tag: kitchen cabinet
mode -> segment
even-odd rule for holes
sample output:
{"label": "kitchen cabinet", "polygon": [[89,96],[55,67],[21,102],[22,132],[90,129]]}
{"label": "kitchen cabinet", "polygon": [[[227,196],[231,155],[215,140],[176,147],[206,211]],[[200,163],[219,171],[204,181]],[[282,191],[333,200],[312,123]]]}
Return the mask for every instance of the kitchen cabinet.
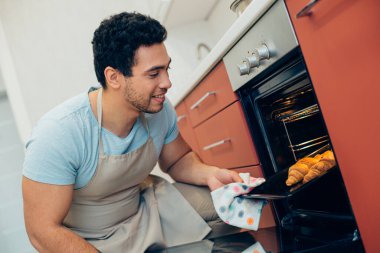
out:
{"label": "kitchen cabinet", "polygon": [[180,104],[176,106],[177,120],[177,124],[180,132],[183,138],[192,149],[195,153],[199,154],[199,150],[198,145],[195,138],[194,132],[191,125],[188,112],[186,106],[184,102],[181,102]]}
{"label": "kitchen cabinet", "polygon": [[233,102],[237,101],[237,96],[233,91],[223,62],[222,62],[216,66],[212,72],[208,74],[202,82],[191,92],[186,99],[185,103],[187,104],[189,109],[189,113],[193,126],[195,126],[207,119],[219,111],[223,109]]}
{"label": "kitchen cabinet", "polygon": [[240,102],[236,102],[194,129],[197,140],[199,144],[201,157],[205,163],[210,164],[225,168],[233,168],[260,164],[256,154],[247,125],[244,122],[244,114],[241,107]]}
{"label": "kitchen cabinet", "polygon": [[341,171],[366,252],[380,252],[380,246],[378,239],[380,232],[380,202],[377,197],[380,192],[380,182],[379,163],[375,160],[379,156],[380,130],[380,113],[379,108],[380,80],[378,59],[380,59],[380,35],[378,28],[380,24],[379,1],[375,0],[350,0],[318,1],[310,10],[308,14],[297,18],[297,14],[311,0],[286,0],[287,7],[315,90]]}
{"label": "kitchen cabinet", "polygon": [[[241,105],[231,87],[223,61],[221,61],[197,86],[181,103],[176,106],[179,130],[186,141],[193,147],[203,161],[207,164],[230,169],[239,172],[248,172],[255,177],[262,177],[262,173],[259,160],[246,122],[244,116]],[[259,228],[276,226],[270,205],[266,205],[263,210]]]}

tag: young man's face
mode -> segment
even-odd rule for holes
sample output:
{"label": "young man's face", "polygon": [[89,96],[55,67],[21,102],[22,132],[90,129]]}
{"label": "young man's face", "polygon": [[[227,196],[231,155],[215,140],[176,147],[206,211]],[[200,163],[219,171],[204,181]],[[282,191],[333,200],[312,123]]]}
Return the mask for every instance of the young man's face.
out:
{"label": "young man's face", "polygon": [[171,83],[169,79],[168,70],[171,59],[168,55],[165,47],[163,43],[145,47],[141,47],[136,51],[135,58],[136,63],[132,68],[132,77],[125,77],[124,94],[125,101],[139,111],[150,113],[157,113],[163,108],[163,104],[165,100],[165,95],[167,91],[171,86]]}

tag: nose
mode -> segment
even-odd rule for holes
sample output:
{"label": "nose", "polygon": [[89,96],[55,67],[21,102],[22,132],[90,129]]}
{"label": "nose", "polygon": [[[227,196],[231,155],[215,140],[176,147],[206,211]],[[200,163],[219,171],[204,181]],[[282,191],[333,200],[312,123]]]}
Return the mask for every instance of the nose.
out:
{"label": "nose", "polygon": [[168,73],[165,74],[167,75],[163,75],[163,77],[160,83],[159,87],[162,89],[167,89],[171,88],[172,84],[169,77]]}

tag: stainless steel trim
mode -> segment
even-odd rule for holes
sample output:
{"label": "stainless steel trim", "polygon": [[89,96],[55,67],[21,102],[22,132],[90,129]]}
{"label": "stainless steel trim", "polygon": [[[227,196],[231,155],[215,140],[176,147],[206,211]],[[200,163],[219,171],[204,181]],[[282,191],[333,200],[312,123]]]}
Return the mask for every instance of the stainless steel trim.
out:
{"label": "stainless steel trim", "polygon": [[266,194],[248,194],[241,195],[241,197],[251,199],[256,199],[273,200],[284,199],[289,197],[293,195],[289,194],[290,195],[284,195]]}
{"label": "stainless steel trim", "polygon": [[211,95],[215,95],[217,93],[214,91],[210,91],[208,92],[204,95],[196,102],[189,108],[192,110],[196,108],[206,99]]}
{"label": "stainless steel trim", "polygon": [[[285,4],[283,0],[278,0],[252,27],[233,47],[223,58],[232,87],[233,90],[235,91],[255,77],[293,49],[299,45],[295,35]],[[250,70],[248,74],[240,75],[238,65],[242,64],[246,57],[250,56],[264,44],[267,46],[270,54],[270,59],[264,60],[260,62],[260,66]]]}

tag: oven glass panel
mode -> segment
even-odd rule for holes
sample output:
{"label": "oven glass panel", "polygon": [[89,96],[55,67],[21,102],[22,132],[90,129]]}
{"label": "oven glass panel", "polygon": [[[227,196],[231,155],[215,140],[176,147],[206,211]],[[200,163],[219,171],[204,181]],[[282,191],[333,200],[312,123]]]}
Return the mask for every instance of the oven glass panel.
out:
{"label": "oven glass panel", "polygon": [[286,169],[300,159],[317,150],[329,142],[327,132],[313,92],[309,80],[305,79],[297,85],[305,85],[300,87],[286,87],[258,100],[257,104],[260,109],[263,124],[264,126],[276,165],[277,170]]}

